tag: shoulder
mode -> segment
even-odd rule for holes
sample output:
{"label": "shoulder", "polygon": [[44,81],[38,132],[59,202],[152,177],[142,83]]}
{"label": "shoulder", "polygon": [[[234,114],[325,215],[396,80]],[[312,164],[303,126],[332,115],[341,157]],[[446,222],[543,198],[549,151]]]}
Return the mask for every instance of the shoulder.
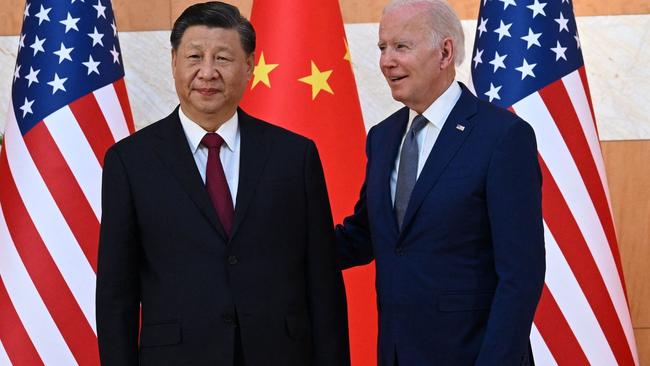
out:
{"label": "shoulder", "polygon": [[477,120],[479,128],[493,135],[495,138],[500,139],[512,134],[521,134],[528,135],[534,138],[535,134],[531,125],[511,111],[497,106],[477,98],[477,112],[475,118]]}
{"label": "shoulder", "polygon": [[537,144],[534,130],[530,124],[509,110],[494,105],[482,100],[478,100],[477,107],[477,112],[474,118],[476,122],[474,131],[477,132],[474,141],[479,145],[484,146],[486,157],[489,156],[491,160],[507,155],[509,164],[515,164],[522,159],[529,159],[536,162],[537,156]]}
{"label": "shoulder", "polygon": [[282,148],[305,148],[311,145],[314,145],[313,141],[304,136],[277,125],[272,122],[268,122],[247,114],[240,110],[240,127],[243,139],[247,133],[262,136],[268,142],[272,142],[274,146]]}
{"label": "shoulder", "polygon": [[115,143],[109,150],[118,151],[122,153],[139,150],[140,151],[167,134],[173,133],[175,129],[182,133],[182,128],[176,110],[174,110],[171,114],[143,128]]}
{"label": "shoulder", "polygon": [[520,121],[522,121],[518,116],[509,110],[495,105],[483,100],[476,98],[477,108],[477,115],[485,120],[488,119],[498,121],[502,124],[511,125]]}

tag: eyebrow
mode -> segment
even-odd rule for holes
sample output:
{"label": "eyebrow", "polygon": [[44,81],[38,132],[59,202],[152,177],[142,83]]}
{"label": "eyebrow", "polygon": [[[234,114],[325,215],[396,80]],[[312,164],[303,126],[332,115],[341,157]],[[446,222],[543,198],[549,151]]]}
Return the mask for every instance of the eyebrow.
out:
{"label": "eyebrow", "polygon": [[398,39],[397,40],[383,41],[379,41],[377,44],[377,46],[379,46],[387,44],[403,44],[412,45],[416,43],[416,42],[412,40]]}
{"label": "eyebrow", "polygon": [[[188,49],[194,49],[203,50],[204,48],[202,44],[200,43],[188,43],[187,46]],[[216,52],[220,52],[224,51],[228,52],[232,52],[232,49],[229,47],[225,46],[221,46],[217,48],[216,47]]]}
{"label": "eyebrow", "polygon": [[199,44],[195,43],[188,43],[186,46],[186,48],[193,49],[200,49],[204,48]]}

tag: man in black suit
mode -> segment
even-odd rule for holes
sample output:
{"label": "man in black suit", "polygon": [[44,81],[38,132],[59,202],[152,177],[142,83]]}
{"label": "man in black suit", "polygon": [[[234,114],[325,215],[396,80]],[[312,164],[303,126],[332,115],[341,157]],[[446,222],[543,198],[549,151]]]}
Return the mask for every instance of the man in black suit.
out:
{"label": "man in black suit", "polygon": [[235,7],[217,1],[190,6],[176,21],[171,34],[173,75],[181,106],[170,115],[118,143],[107,152],[104,165],[102,218],[97,275],[97,328],[102,365],[233,365],[260,366],[349,365],[349,353],[344,291],[335,256],[331,214],[321,165],[314,142],[249,116],[237,106],[254,70],[255,33],[251,25]]}

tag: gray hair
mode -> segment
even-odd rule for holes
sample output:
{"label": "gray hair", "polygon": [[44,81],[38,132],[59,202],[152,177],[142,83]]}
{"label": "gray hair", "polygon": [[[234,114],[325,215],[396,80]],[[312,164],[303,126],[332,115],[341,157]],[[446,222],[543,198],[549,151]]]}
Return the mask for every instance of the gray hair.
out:
{"label": "gray hair", "polygon": [[454,45],[455,55],[455,65],[460,66],[464,60],[465,54],[464,33],[458,16],[452,7],[444,0],[392,0],[383,10],[384,14],[399,7],[422,4],[426,5],[430,20],[429,24],[432,32],[432,40],[435,47],[440,47],[443,40],[448,37],[452,39]]}

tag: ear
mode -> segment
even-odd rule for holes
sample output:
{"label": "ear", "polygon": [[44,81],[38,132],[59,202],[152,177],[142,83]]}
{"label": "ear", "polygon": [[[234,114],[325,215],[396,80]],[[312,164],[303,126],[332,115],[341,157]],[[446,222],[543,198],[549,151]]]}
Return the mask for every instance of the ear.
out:
{"label": "ear", "polygon": [[175,73],[177,61],[177,50],[173,49],[171,51],[171,60],[172,76],[175,76]]}
{"label": "ear", "polygon": [[247,56],[246,61],[247,72],[248,80],[250,80],[253,74],[255,65],[255,52],[252,52],[251,54]]}
{"label": "ear", "polygon": [[455,53],[455,46],[452,39],[448,37],[443,40],[440,49],[441,55],[441,61],[440,68],[445,69],[451,65],[451,67],[454,67]]}

